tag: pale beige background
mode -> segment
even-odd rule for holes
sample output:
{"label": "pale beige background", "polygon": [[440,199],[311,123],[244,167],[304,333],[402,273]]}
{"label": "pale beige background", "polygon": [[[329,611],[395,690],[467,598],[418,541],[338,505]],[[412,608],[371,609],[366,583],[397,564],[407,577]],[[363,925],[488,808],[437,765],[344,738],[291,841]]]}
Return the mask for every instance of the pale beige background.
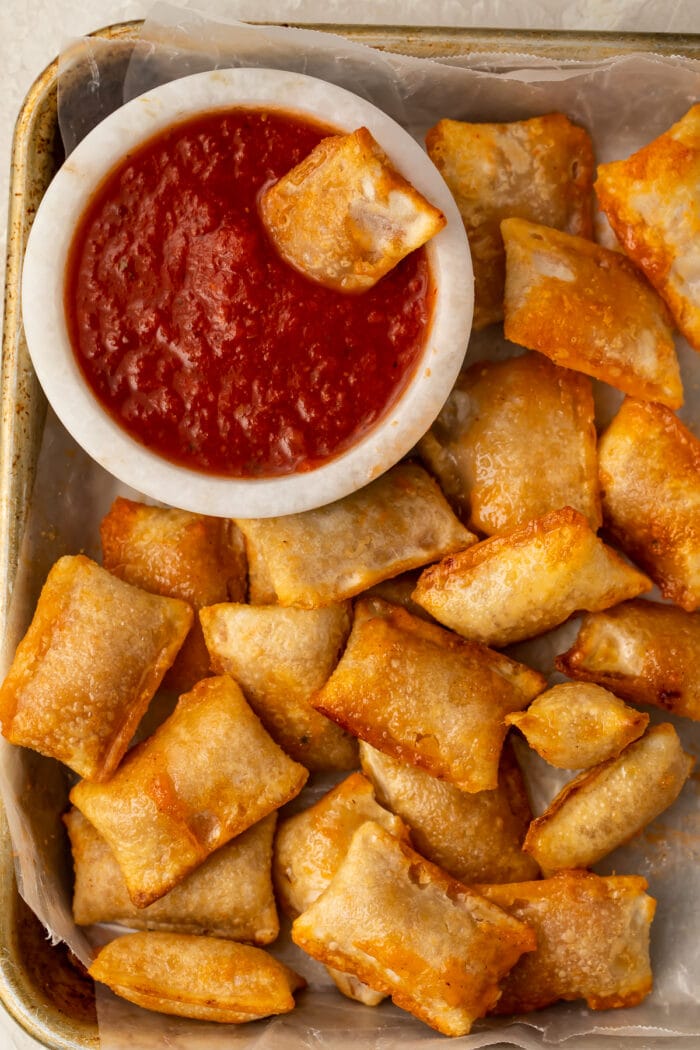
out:
{"label": "pale beige background", "polygon": [[[552,28],[664,32],[700,32],[700,0],[473,0],[280,0],[198,0],[180,5],[244,20],[317,22],[338,21],[377,24],[443,25],[545,29]],[[143,17],[151,6],[148,0],[0,0],[0,260],[5,261],[5,221],[9,186],[10,146],[13,125],[24,97],[34,79],[52,59],[66,41],[107,24]],[[32,1050],[37,1047],[7,1016],[0,1014],[0,1050]]]}

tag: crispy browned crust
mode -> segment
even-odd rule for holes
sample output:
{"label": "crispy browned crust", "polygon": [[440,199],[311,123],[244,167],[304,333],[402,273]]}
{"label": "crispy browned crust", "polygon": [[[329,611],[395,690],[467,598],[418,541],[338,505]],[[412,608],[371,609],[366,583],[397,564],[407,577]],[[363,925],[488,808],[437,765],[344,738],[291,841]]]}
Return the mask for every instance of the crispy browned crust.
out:
{"label": "crispy browned crust", "polygon": [[541,353],[528,352],[504,361],[479,361],[462,373],[435,423],[419,443],[418,452],[437,478],[459,516],[476,532],[502,536],[534,519],[568,505],[582,512],[597,531],[601,522],[592,380],[578,372],[557,366]]}
{"label": "crispy browned crust", "polygon": [[13,744],[27,747],[59,760],[89,780],[99,783],[108,780],[124,755],[139,722],[181,646],[192,624],[192,608],[184,601],[150,594],[115,577],[83,555],[61,557],[50,571],[39,598],[30,627],[17,648],[10,670],[0,689],[0,714],[3,735]]}
{"label": "crispy browned crust", "polygon": [[[543,814],[531,822],[522,848],[533,854],[545,872],[590,865],[630,839],[675,801],[695,764],[694,758],[683,752],[676,732],[672,725],[665,723],[652,727],[618,755],[574,777],[557,795]],[[616,776],[618,789],[612,798],[608,785]],[[590,806],[584,816],[576,804],[582,800]],[[661,751],[661,762],[653,750],[658,747]],[[620,782],[624,782],[625,797]]]}
{"label": "crispy browned crust", "polygon": [[690,613],[700,606],[700,570],[696,553],[700,548],[700,440],[664,405],[627,399],[599,441],[599,466],[605,523],[622,548],[645,569],[659,586],[663,595]]}
{"label": "crispy browned crust", "polygon": [[542,1009],[556,1001],[585,999],[589,1007],[596,1010],[634,1006],[645,998],[652,988],[652,976],[649,957],[649,929],[657,902],[645,893],[647,881],[639,876],[599,876],[583,870],[561,871],[544,881],[504,885],[479,885],[476,889],[511,915],[531,924],[537,934],[538,950],[522,957],[502,982],[503,994],[492,1012],[499,1014],[519,1013]]}
{"label": "crispy browned crust", "polygon": [[[373,823],[367,822],[356,832],[348,854],[327,892],[294,922],[291,935],[296,944],[327,965],[351,973],[378,992],[391,995],[394,1002],[445,1035],[467,1034],[474,1018],[483,1015],[500,996],[498,981],[524,952],[535,950],[536,939],[530,927],[513,921],[499,909],[491,912],[482,898]],[[426,906],[431,912],[445,908],[445,921],[441,929],[420,929]],[[370,897],[357,873],[363,869],[372,876],[374,896]],[[346,925],[357,919],[363,922],[356,932]],[[342,912],[343,929],[338,928],[334,917]],[[455,951],[458,942],[464,958]]]}
{"label": "crispy browned crust", "polygon": [[[233,522],[172,509],[152,506],[118,497],[101,523],[100,530],[104,567],[121,579],[152,593],[186,600],[196,611],[203,606],[228,600],[244,600],[246,591],[246,562],[243,539]],[[178,692],[185,692],[210,672],[210,664],[199,620],[195,617],[192,628],[165,679],[166,686]]]}
{"label": "crispy browned crust", "polygon": [[577,610],[606,608],[651,588],[651,581],[598,538],[583,515],[572,508],[566,507],[542,516],[504,536],[491,537],[466,550],[444,558],[421,574],[413,598],[439,621],[466,637],[499,647],[537,635],[563,622]]}
{"label": "crispy browned crust", "polygon": [[148,1009],[169,1014],[225,1023],[242,1023],[272,1015],[289,1012],[295,1005],[293,993],[307,985],[303,978],[261,949],[218,938],[183,934],[148,932],[124,935],[101,948],[89,969],[90,975],[96,980],[106,984],[118,995]]}
{"label": "crispy browned crust", "polygon": [[[687,612],[673,606],[636,598],[604,612],[588,614],[583,620],[577,637],[572,647],[555,659],[556,669],[576,680],[595,682],[609,689],[617,695],[633,702],[652,705],[695,720],[700,720],[700,670],[696,656],[700,650],[700,614]],[[621,663],[620,646],[626,651],[632,648],[634,653],[633,661]]]}
{"label": "crispy browned crust", "polygon": [[691,249],[698,236],[697,209],[686,204],[695,193],[700,165],[700,106],[696,104],[672,127],[626,159],[599,165],[595,187],[600,204],[625,251],[665,299],[678,326],[693,347],[700,351],[700,314],[696,298],[685,283],[682,264],[685,252]]}
{"label": "crispy browned crust", "polygon": [[664,302],[627,257],[589,241],[518,219],[506,219],[501,225],[507,256],[504,332],[508,340],[548,355],[557,364],[584,372],[636,397],[658,401],[677,409],[683,402],[683,391],[672,331],[672,320]]}
{"label": "crispy browned crust", "polygon": [[358,603],[353,628],[345,652],[330,679],[312,701],[314,707],[363,740],[399,760],[417,765],[469,792],[496,789],[498,782],[498,761],[505,734],[504,713],[523,708],[546,684],[540,674],[478,643],[469,642],[378,599]]}
{"label": "crispy browned crust", "polygon": [[293,169],[264,191],[260,199],[260,212],[263,223],[275,247],[286,262],[313,281],[346,293],[358,293],[368,289],[410,252],[418,248],[443,228],[447,222],[442,212],[427,201],[392,165],[367,128],[362,127],[349,134],[327,136]]}
{"label": "crispy browned crust", "polygon": [[[427,132],[426,145],[428,153],[447,183],[458,205],[469,239],[475,275],[475,303],[474,326],[477,330],[502,319],[505,272],[505,255],[499,226],[502,219],[515,215],[558,228],[583,237],[592,237],[592,184],[594,172],[594,156],[590,136],[561,113],[552,113],[526,120],[507,123],[470,123],[444,119]],[[509,156],[512,150],[518,155],[515,164]]]}

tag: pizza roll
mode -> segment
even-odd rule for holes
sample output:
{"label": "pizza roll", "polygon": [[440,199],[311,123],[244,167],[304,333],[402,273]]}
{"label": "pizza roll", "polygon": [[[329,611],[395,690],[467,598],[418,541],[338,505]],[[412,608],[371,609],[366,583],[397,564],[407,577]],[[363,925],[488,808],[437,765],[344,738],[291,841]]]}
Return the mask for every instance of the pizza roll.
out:
{"label": "pizza roll", "polygon": [[498,785],[498,762],[506,730],[504,716],[509,711],[522,709],[546,685],[545,679],[536,672],[478,644],[466,641],[377,599],[372,603],[360,602],[348,644],[335,672],[313,701],[315,707],[366,742],[401,761],[424,767],[433,775],[469,792],[495,789]]}
{"label": "pizza roll", "polygon": [[470,244],[475,276],[475,330],[502,319],[505,272],[505,256],[500,229],[501,220],[515,215],[584,237],[592,237],[592,191],[594,159],[590,136],[561,113],[553,113],[531,119],[507,123],[472,123],[443,119],[426,136],[427,150],[454,196],[464,223]]}
{"label": "pizza roll", "polygon": [[93,979],[107,985],[115,994],[149,1010],[196,1019],[226,1023],[242,1023],[291,1011],[295,1005],[293,993],[307,985],[304,979],[262,949],[218,938],[166,932],[139,932],[122,936],[102,947],[88,971]]}
{"label": "pizza roll", "polygon": [[233,676],[242,688],[249,703],[273,739],[293,758],[311,770],[352,769],[357,767],[357,742],[311,706],[310,699],[325,683],[335,666],[350,629],[350,614],[347,605],[337,604],[310,610],[293,607],[220,604],[201,610],[200,616],[213,670]]}
{"label": "pizza roll", "polygon": [[362,768],[373,784],[379,801],[403,819],[409,827],[412,843],[423,856],[463,882],[508,882],[536,878],[540,871],[533,858],[520,849],[532,816],[521,771],[507,740],[500,760],[497,789],[469,794],[417,767],[400,762],[363,742],[360,746]]}
{"label": "pizza roll", "polygon": [[63,817],[70,836],[75,874],[73,913],[76,924],[115,923],[135,928],[185,933],[207,934],[265,945],[275,940],[279,932],[279,924],[271,880],[272,845],[277,815],[271,814],[216,851],[201,865],[163,897],[145,909],[137,909],[130,900],[119,865],[105,840],[77,809],[72,809]]}
{"label": "pizza roll", "polygon": [[[198,515],[179,510],[145,505],[121,497],[116,499],[100,526],[104,567],[120,578],[149,592],[186,600],[196,611],[203,606],[227,600],[246,600],[246,566],[243,538],[231,521]],[[191,630],[164,683],[176,691],[185,691],[210,672],[209,660],[199,622],[196,616]]]}
{"label": "pizza roll", "polygon": [[307,608],[330,604],[354,596],[377,582],[421,566],[477,541],[475,537],[459,523],[434,480],[416,463],[401,463],[365,487],[339,501],[318,509],[278,518],[237,520],[249,548],[256,548],[256,562],[264,559],[268,579],[281,605],[295,604]]}
{"label": "pizza roll", "polygon": [[614,756],[643,734],[649,722],[649,716],[631,708],[608,690],[592,684],[564,683],[555,686],[538,696],[526,710],[507,715],[505,721],[520,730],[530,746],[551,765],[564,769],[586,769],[599,764]]}
{"label": "pizza roll", "polygon": [[567,784],[552,802],[544,814],[533,821],[528,831],[523,848],[534,856],[544,871],[590,866],[631,838],[674,802],[691,772],[695,760],[683,751],[677,734],[672,725],[665,723],[651,727],[639,740],[632,743],[616,757],[580,774]]}
{"label": "pizza roll", "polygon": [[[371,783],[360,773],[353,773],[311,807],[289,818],[280,825],[275,841],[273,876],[280,903],[286,912],[294,918],[309,907],[327,888],[345,856],[355,831],[368,820],[372,820],[397,837],[407,838],[407,830],[401,819],[377,804]],[[376,1005],[384,999],[384,993],[375,991],[351,975],[330,967],[329,973],[339,990],[347,997],[371,1006]]]}
{"label": "pizza roll", "polygon": [[362,126],[351,134],[328,136],[300,163],[265,191],[260,198],[260,212],[263,224],[278,252],[287,263],[313,281],[339,291],[355,293],[369,289],[404,257],[425,243],[445,226],[445,217],[393,168],[389,159],[367,129]]}
{"label": "pizza roll", "polygon": [[592,386],[588,377],[556,366],[540,354],[528,353],[500,362],[480,361],[460,375],[436,422],[419,443],[419,452],[462,519],[474,530],[489,535],[505,533],[539,516],[567,505],[579,510],[596,530],[601,523]]}
{"label": "pizza roll", "polygon": [[645,569],[659,586],[663,595],[690,613],[700,606],[700,440],[683,425],[675,415],[663,406],[627,399],[601,438],[599,464],[604,516],[607,525],[625,552]]}
{"label": "pizza roll", "polygon": [[467,1034],[474,1020],[484,1015],[499,999],[499,981],[523,953],[534,949],[537,943],[531,929],[506,914],[426,860],[374,822],[368,821],[357,830],[344,860],[325,893],[292,924],[292,937],[296,944],[326,964],[350,973],[377,990],[391,995],[395,1003],[445,1035]]}
{"label": "pizza roll", "polygon": [[267,734],[233,680],[224,676],[204,679],[180,699],[174,712],[148,740],[131,749],[114,777],[104,786],[81,781],[71,790],[70,799],[107,841],[119,864],[132,902],[139,908],[148,906],[168,892],[215,850],[297,795],[307,779],[308,771],[287,757]]}
{"label": "pizza roll", "polygon": [[688,613],[672,606],[639,599],[624,603],[605,612],[589,614],[584,618],[574,646],[555,660],[557,668],[572,678],[595,682],[636,703],[649,704],[695,720],[700,720],[700,613]]}
{"label": "pizza roll", "polygon": [[369,819],[379,824],[396,837],[408,838],[408,832],[401,818],[379,805],[376,800],[372,783],[358,771],[351,774],[313,805],[281,822],[276,835],[273,864],[273,878],[279,901],[286,913],[295,918],[308,908],[327,888],[346,854],[355,831]]}
{"label": "pizza roll", "polygon": [[575,611],[604,609],[652,588],[651,581],[600,540],[582,515],[572,508],[566,507],[521,526],[506,536],[489,538],[470,549],[448,557],[422,572],[413,598],[439,621],[468,638],[499,647],[540,634],[562,623]]}
{"label": "pizza roll", "polygon": [[378,598],[387,603],[403,607],[411,614],[426,620],[434,622],[433,618],[413,600],[412,595],[416,587],[421,569],[403,573],[396,577],[381,581],[362,593],[361,598],[368,600]]}
{"label": "pizza roll", "polygon": [[628,158],[599,166],[595,188],[599,201],[621,245],[667,302],[677,326],[696,350],[700,350],[700,307],[697,294],[698,264],[698,238],[700,234],[700,217],[697,206],[697,188],[700,177],[700,104],[696,104],[671,128]]}
{"label": "pizza roll", "polygon": [[83,555],[62,557],[53,566],[42,589],[30,627],[17,649],[7,677],[0,688],[0,717],[3,735],[13,744],[30,748],[62,762],[87,779],[97,782],[107,780],[120,762],[144,712],[187,635],[192,622],[192,609],[183,601],[150,594],[121,581]]}
{"label": "pizza roll", "polygon": [[507,261],[504,309],[506,339],[542,353],[560,365],[581,371],[636,397],[661,402],[674,408],[683,404],[683,392],[670,319],[665,304],[626,257],[592,242],[519,219],[506,219],[501,225]]}
{"label": "pizza roll", "polygon": [[647,882],[640,876],[616,876],[600,877],[590,872],[575,870],[558,873],[548,879],[509,885],[477,886],[478,892],[512,916],[531,927],[537,935],[537,950],[522,956],[501,983],[502,994],[492,1011],[499,1014],[515,1014],[541,1009],[556,1001],[585,999],[589,1008],[599,1010],[637,1005],[652,989],[652,976],[649,954],[649,933],[656,906],[655,900],[646,894]]}

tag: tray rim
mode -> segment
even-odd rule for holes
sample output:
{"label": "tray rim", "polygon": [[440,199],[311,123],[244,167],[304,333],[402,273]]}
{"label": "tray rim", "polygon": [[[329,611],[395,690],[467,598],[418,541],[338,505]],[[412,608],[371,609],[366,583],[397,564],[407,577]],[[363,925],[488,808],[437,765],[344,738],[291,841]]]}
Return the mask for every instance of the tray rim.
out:
{"label": "tray rim", "polygon": [[[59,57],[54,58],[34,80],[20,108],[12,139],[9,196],[7,265],[5,281],[0,384],[0,639],[4,636],[35,469],[46,404],[31,367],[24,342],[21,315],[20,282],[25,245],[35,209],[54,172],[50,173],[35,201],[28,199],[28,164],[36,147],[34,118],[57,91]],[[615,32],[590,30],[552,30],[281,22],[250,22],[259,26],[274,25],[334,34],[378,49],[425,57],[494,54],[520,56],[573,66],[642,52],[671,57],[700,59],[700,33]],[[0,799],[0,945],[0,1004],[27,1035],[49,1050],[92,1050],[100,1045],[97,1026],[60,1012],[47,998],[44,1003],[17,958],[14,926],[19,893],[15,878],[13,848],[3,804]],[[117,42],[136,40],[143,20],[112,23],[86,35],[91,38]],[[696,1037],[671,1036],[662,1043],[669,1050],[692,1050]],[[631,1041],[629,1050],[643,1050],[641,1041]],[[24,396],[20,411],[16,395],[22,385]],[[55,1014],[53,1027],[46,1014]],[[504,1038],[502,1046],[514,1046]],[[47,940],[47,951],[54,951]]]}

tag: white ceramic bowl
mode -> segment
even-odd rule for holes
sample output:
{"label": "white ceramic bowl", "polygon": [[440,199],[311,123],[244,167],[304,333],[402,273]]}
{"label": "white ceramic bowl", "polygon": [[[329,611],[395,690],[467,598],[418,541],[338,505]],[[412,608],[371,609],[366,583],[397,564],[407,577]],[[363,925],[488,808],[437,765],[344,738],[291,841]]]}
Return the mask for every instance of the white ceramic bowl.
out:
{"label": "white ceramic bowl", "polygon": [[[71,435],[94,459],[117,478],[154,499],[178,507],[216,516],[261,517],[291,513],[324,505],[362,487],[403,457],[432,423],[450,392],[465,354],[473,312],[473,278],[468,244],[457,208],[440,174],[415,140],[382,111],[344,89],[307,76],[268,69],[237,69],[207,72],[168,83],[128,103],[103,121],[80,143],[53,180],[39,208],[28,243],[22,285],[23,319],[30,355],[47,398]],[[391,410],[354,446],[313,471],[272,478],[233,479],[214,476],[173,464],[134,440],[103,409],[84,380],[71,347],[64,314],[64,283],[68,251],[77,223],[98,185],[129,151],[167,127],[202,113],[247,106],[288,111],[319,120],[344,132],[366,125],[398,170],[447,217],[447,226],[427,244],[427,252],[436,292],[431,324],[415,373]]]}

